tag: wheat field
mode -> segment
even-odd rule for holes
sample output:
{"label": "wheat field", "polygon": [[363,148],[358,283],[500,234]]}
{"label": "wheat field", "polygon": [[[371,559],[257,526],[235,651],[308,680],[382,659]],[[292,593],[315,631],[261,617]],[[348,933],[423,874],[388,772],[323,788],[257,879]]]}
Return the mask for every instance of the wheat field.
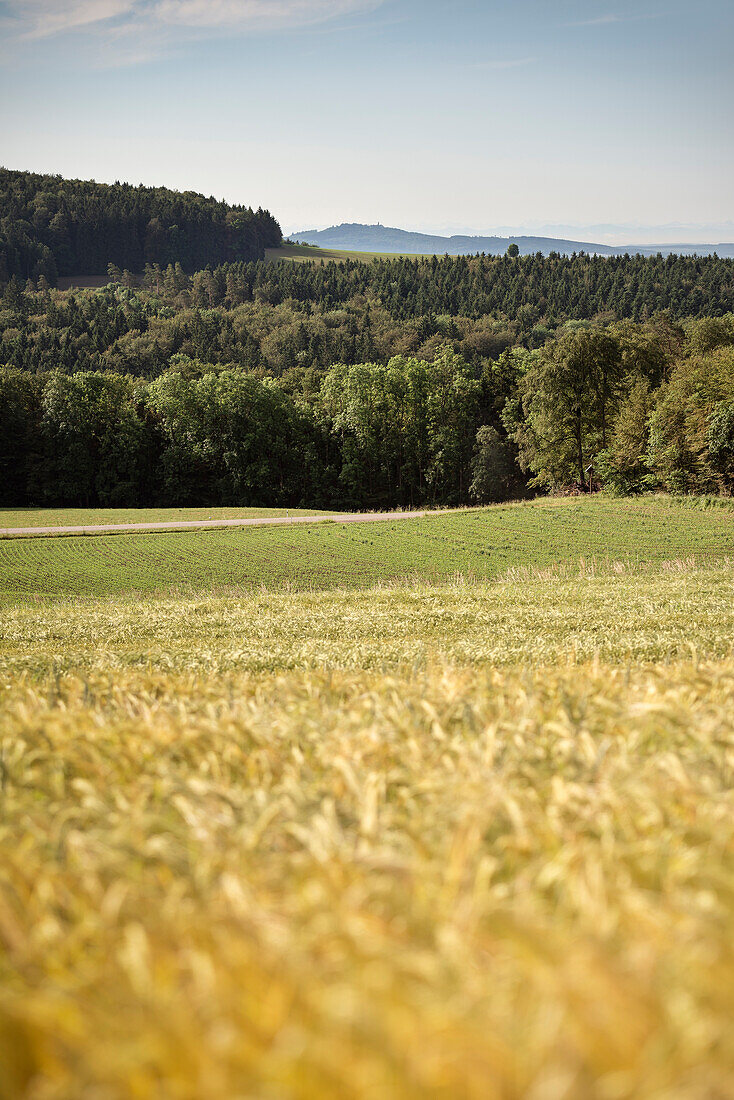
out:
{"label": "wheat field", "polygon": [[584,562],[540,571],[512,570],[496,584],[400,585],[358,592],[244,592],[27,602],[4,609],[0,637],[0,1097],[29,1100],[419,1100],[720,1100],[734,1096],[734,599],[732,566],[686,560],[645,568]]}

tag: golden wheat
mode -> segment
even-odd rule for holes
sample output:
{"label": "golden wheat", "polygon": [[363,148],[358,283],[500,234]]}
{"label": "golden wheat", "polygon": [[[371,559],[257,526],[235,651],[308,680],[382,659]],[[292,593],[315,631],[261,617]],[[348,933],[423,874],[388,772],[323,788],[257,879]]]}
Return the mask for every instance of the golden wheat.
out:
{"label": "golden wheat", "polygon": [[[400,588],[355,594],[268,594],[27,606],[7,609],[0,672],[0,1096],[5,1100],[418,1100],[722,1100],[734,1096],[734,671],[730,572],[671,570],[645,578],[610,574],[532,579],[498,585]],[[517,667],[517,654],[528,644],[530,663]]]}

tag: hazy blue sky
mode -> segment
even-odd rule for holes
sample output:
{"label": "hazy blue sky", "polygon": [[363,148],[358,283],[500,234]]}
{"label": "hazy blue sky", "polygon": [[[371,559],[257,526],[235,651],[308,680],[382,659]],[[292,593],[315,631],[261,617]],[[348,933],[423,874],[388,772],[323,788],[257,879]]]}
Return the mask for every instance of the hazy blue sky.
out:
{"label": "hazy blue sky", "polygon": [[[125,180],[193,189],[271,209],[287,230],[358,220],[437,231],[518,227],[684,224],[708,229],[670,230],[668,239],[732,239],[734,212],[734,3],[730,0],[455,0],[0,0],[0,162],[9,167],[49,171],[103,181]],[[621,230],[621,237],[642,240],[644,233]]]}

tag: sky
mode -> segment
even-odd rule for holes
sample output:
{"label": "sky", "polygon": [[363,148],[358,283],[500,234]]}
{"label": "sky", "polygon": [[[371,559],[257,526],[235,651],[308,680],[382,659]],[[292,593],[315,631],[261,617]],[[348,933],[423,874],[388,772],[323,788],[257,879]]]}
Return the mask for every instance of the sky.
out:
{"label": "sky", "polygon": [[0,161],[5,167],[187,189],[271,210],[287,232],[355,221],[440,233],[526,231],[612,242],[734,241],[734,3],[730,0],[434,0],[0,0]]}

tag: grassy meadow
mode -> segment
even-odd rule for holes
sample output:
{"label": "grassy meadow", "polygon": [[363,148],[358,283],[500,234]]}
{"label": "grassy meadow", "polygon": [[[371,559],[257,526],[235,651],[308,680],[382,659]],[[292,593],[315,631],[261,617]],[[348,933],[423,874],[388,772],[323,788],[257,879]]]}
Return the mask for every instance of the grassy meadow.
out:
{"label": "grassy meadow", "polygon": [[159,592],[174,586],[204,590],[286,585],[297,588],[365,587],[411,577],[438,582],[459,574],[478,579],[493,579],[511,568],[546,566],[580,558],[648,563],[692,555],[711,560],[734,554],[734,503],[705,507],[663,496],[640,500],[549,500],[375,523],[326,523],[314,525],[75,537],[0,540],[0,601],[26,595],[114,595],[131,591]]}
{"label": "grassy meadow", "polygon": [[[0,1099],[48,1100],[726,1100],[734,1095],[734,585],[731,509],[658,499],[629,502],[549,502],[359,527],[331,523],[288,532],[293,542],[270,541],[274,529],[233,532],[264,541],[218,542],[226,532],[0,542],[4,596],[0,630]],[[171,539],[215,550],[182,553],[170,574],[163,571]],[[101,544],[123,547],[113,573],[94,572]],[[247,565],[220,575],[215,562],[233,545]],[[49,552],[36,574],[17,555],[29,547]]]}

